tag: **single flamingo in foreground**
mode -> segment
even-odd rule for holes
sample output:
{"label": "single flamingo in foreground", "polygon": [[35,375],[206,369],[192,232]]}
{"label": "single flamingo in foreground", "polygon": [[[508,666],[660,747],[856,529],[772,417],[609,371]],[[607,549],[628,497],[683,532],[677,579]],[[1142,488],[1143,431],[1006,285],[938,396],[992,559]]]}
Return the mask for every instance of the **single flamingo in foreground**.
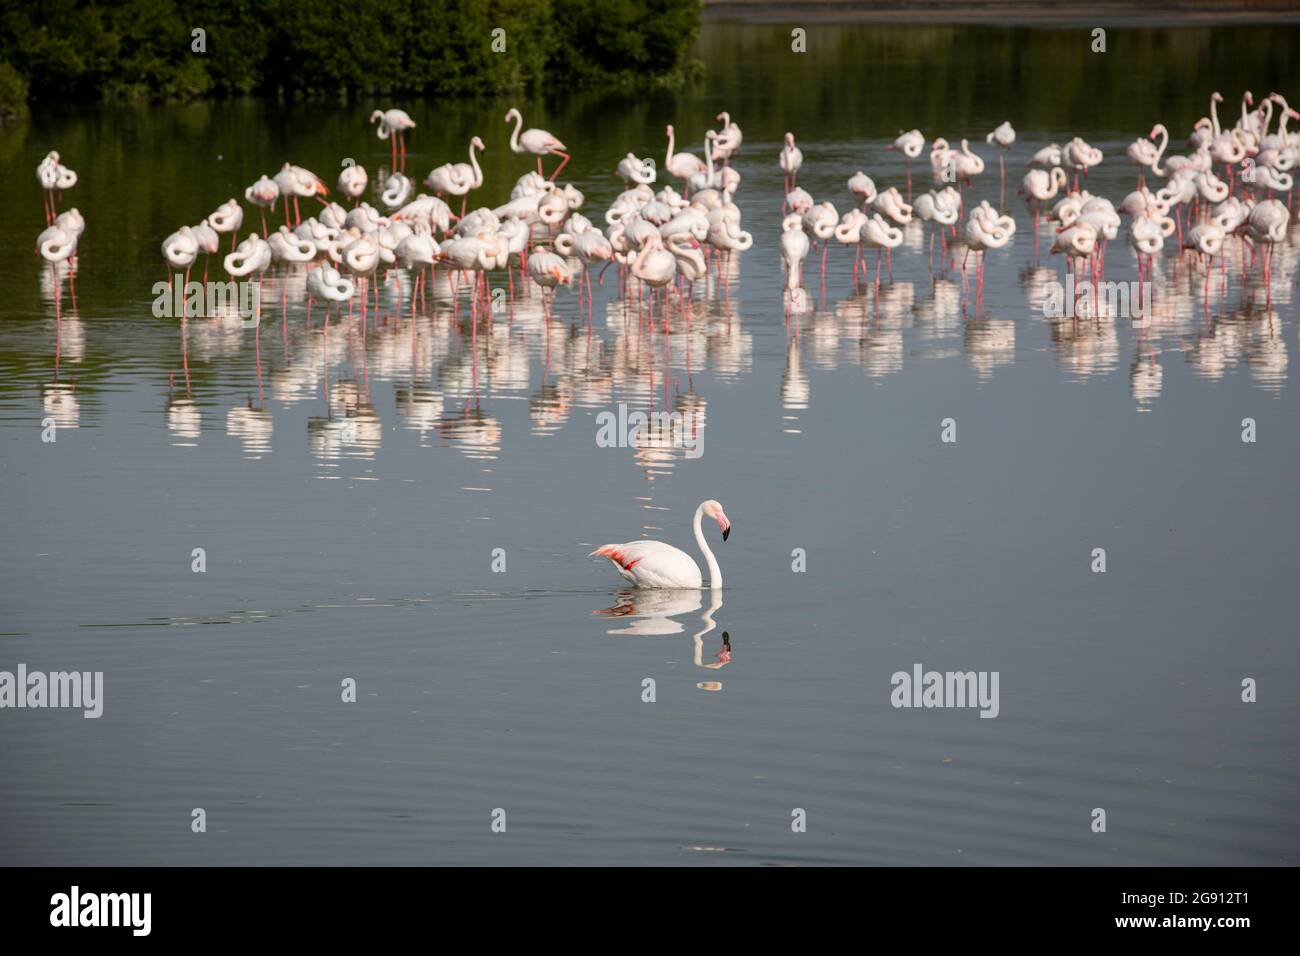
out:
{"label": "single flamingo in foreground", "polygon": [[[636,587],[655,588],[690,588],[697,589],[702,587],[702,573],[696,561],[684,551],[660,541],[644,539],[620,544],[606,544],[590,553],[609,558],[615,565],[620,575]],[[725,542],[729,536],[731,524],[719,502],[711,499],[703,502],[696,509],[693,520],[693,529],[697,544],[704,556],[710,575],[710,588],[718,591],[722,586],[722,575],[716,559],[705,539],[701,526],[702,517],[708,517],[717,521]]]}

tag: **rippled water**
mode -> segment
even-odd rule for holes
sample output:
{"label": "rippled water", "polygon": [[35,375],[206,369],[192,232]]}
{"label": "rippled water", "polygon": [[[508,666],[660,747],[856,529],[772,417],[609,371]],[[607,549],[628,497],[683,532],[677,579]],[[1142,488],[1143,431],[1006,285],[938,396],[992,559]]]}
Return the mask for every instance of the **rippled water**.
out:
{"label": "rippled water", "polygon": [[[738,201],[756,244],[664,329],[622,298],[611,269],[589,313],[564,289],[549,321],[534,289],[475,327],[444,285],[412,312],[409,275],[391,273],[377,315],[305,315],[301,269],[269,273],[257,330],[232,315],[180,321],[151,315],[161,239],[289,158],[327,176],[348,156],[375,171],[389,155],[364,121],[371,107],[243,102],[143,109],[48,109],[0,145],[6,189],[0,309],[1,668],[103,670],[106,702],[98,721],[71,711],[0,710],[0,861],[8,863],[948,863],[1199,864],[1297,863],[1296,393],[1292,377],[1300,232],[1276,249],[1271,289],[1231,245],[1206,294],[1200,266],[1167,253],[1158,267],[1155,314],[1143,329],[1122,318],[1047,320],[1040,299],[1065,265],[1034,245],[1030,218],[1013,189],[1032,150],[1078,132],[1107,154],[1087,187],[1118,202],[1133,186],[1122,148],[1162,119],[1179,143],[1218,86],[1231,119],[1242,87],[1261,94],[1291,79],[1295,30],[1113,31],[1111,53],[1088,60],[1069,31],[818,27],[808,57],[792,59],[782,26],[708,25],[699,50],[710,71],[699,92],[525,104],[526,122],[551,129],[573,148],[569,173],[597,219],[620,187],[609,171],[627,150],[662,155],[662,125],[673,121],[691,150],[723,107],[745,128]],[[884,144],[915,124],[929,136],[970,137],[991,166],[973,188],[1017,217],[1015,244],[988,257],[983,306],[973,301],[973,274],[914,227],[881,280],[854,285],[850,254],[830,248],[824,290],[809,267],[815,310],[786,317],[779,260],[781,134],[793,128],[806,155],[799,185],[847,210],[846,178],[861,167],[882,186],[905,186],[903,161]],[[724,502],[735,529],[709,538],[727,577],[724,593],[632,593],[590,549],[645,534],[691,549],[690,515],[709,496]],[[478,132],[488,141],[481,204],[499,204],[530,161],[507,151],[503,104],[412,104],[411,166],[421,177]],[[64,280],[56,323],[53,279],[27,251],[41,221],[32,168],[53,147],[82,177],[68,198],[88,219],[72,289]],[[914,666],[1000,672],[1000,714],[892,708],[890,676]],[[659,431],[624,449],[597,445],[598,415],[619,408],[677,411],[695,451]],[[1007,117],[1018,127],[1003,198],[986,132]],[[1125,233],[1108,254],[1108,279],[1136,278]],[[1107,833],[1089,831],[1094,807],[1107,809]],[[356,679],[357,703],[340,702],[341,680]],[[207,811],[208,833],[190,832],[194,807]],[[1258,703],[1240,702],[1246,677],[1258,681]],[[1106,548],[1107,573],[1089,572],[1096,547]],[[807,810],[807,833],[791,832],[793,809]],[[939,441],[944,418],[956,420],[957,442]],[[1245,417],[1257,422],[1258,442],[1240,441]],[[506,810],[507,832],[490,832],[494,809]]]}

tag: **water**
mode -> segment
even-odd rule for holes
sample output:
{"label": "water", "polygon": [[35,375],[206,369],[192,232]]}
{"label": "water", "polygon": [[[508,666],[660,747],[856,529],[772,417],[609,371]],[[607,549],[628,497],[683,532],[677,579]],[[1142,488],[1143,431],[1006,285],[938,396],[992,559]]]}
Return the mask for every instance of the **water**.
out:
{"label": "water", "polygon": [[[379,318],[323,321],[280,293],[303,276],[272,272],[258,332],[229,317],[180,322],[151,315],[161,239],[289,158],[332,178],[346,155],[375,171],[388,154],[364,121],[373,105],[218,103],[156,108],[49,108],[0,142],[5,259],[0,263],[0,487],[7,505],[0,547],[0,668],[103,670],[106,702],[98,721],[74,711],[5,710],[0,717],[0,862],[13,863],[1297,864],[1295,473],[1296,230],[1275,255],[1273,289],[1242,293],[1235,250],[1226,293],[1165,253],[1152,322],[1047,320],[1035,303],[1065,267],[1045,250],[1035,265],[1030,220],[1014,189],[1030,151],[1078,132],[1107,153],[1087,188],[1118,201],[1133,185],[1122,147],[1162,119],[1180,142],[1218,87],[1230,120],[1241,89],[1295,91],[1294,28],[1111,30],[1110,53],[1091,55],[1079,31],[813,25],[809,55],[791,55],[784,26],[708,23],[698,50],[709,71],[699,91],[523,103],[525,119],[564,138],[593,219],[620,188],[609,171],[629,149],[662,157],[664,123],[673,122],[690,150],[724,107],[745,129],[739,201],[756,242],[731,279],[665,335],[622,311],[612,269],[589,320],[566,289],[549,324],[534,292],[477,329],[441,295],[411,320],[408,277],[387,286]],[[905,184],[901,159],[883,147],[902,128],[973,141],[990,166],[972,195],[998,202],[997,161],[982,135],[1006,117],[1017,127],[1004,202],[1019,223],[1014,245],[988,257],[984,307],[963,291],[959,257],[932,280],[926,237],[913,230],[881,283],[854,292],[849,254],[830,249],[824,298],[809,268],[815,312],[785,318],[778,257],[781,134],[793,128],[806,155],[800,185],[848,209],[847,176],[862,167],[883,187]],[[646,534],[694,551],[689,525],[696,504],[718,497],[735,525],[727,543],[706,531],[727,577],[723,595],[633,593],[588,550]],[[487,185],[473,200],[496,205],[530,162],[506,150],[505,103],[414,103],[409,165],[420,177],[482,134]],[[73,303],[65,284],[56,326],[52,286],[27,250],[41,220],[31,170],[50,147],[82,175],[68,200],[86,215]],[[891,674],[913,667],[1000,672],[1000,715],[890,707]],[[597,447],[597,415],[620,404],[680,412],[704,449]],[[1108,279],[1135,278],[1125,232],[1109,252]],[[939,442],[942,419],[956,419],[957,443]],[[1246,677],[1259,681],[1258,703],[1239,700]],[[1107,810],[1107,833],[1089,831],[1094,807]],[[190,832],[192,809],[207,811],[207,834]],[[1089,572],[1096,547],[1106,548],[1107,574]],[[1258,442],[1240,441],[1244,417],[1256,419]],[[357,703],[340,702],[343,679],[356,680]],[[807,833],[791,832],[793,809],[807,811]],[[40,441],[47,417],[58,420],[57,442]],[[490,832],[494,809],[506,810],[507,832]]]}

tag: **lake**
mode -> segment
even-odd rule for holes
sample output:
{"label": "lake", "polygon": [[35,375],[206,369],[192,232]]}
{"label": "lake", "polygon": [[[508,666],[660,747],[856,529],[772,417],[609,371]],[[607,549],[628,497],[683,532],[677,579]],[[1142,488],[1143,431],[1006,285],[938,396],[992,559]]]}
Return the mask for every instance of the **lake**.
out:
{"label": "lake", "polygon": [[[707,21],[697,47],[705,78],[688,92],[585,93],[528,102],[277,103],[252,99],[176,106],[48,106],[0,139],[0,237],[0,483],[6,504],[0,548],[0,671],[103,671],[103,716],[43,708],[0,710],[0,864],[1222,865],[1300,864],[1296,512],[1299,406],[1288,368],[1297,339],[1300,231],[1277,245],[1267,288],[1235,242],[1205,286],[1200,264],[1165,247],[1149,319],[1045,317],[1044,291],[1067,274],[1045,224],[1038,256],[1019,178],[1035,149],[1079,134],[1106,154],[1085,185],[1118,203],[1137,180],[1123,148],[1163,121],[1176,153],[1218,89],[1224,123],[1236,121],[1242,91],[1296,93],[1296,27],[1111,28],[1105,54],[1092,53],[1089,29],[807,23],[807,53],[791,52],[791,24]],[[394,269],[375,312],[306,316],[303,267],[273,266],[260,291],[262,319],[154,317],[162,239],[291,159],[333,182],[344,158],[377,172],[390,155],[366,119],[376,104],[410,111],[408,167],[419,178],[482,136],[485,183],[470,205],[500,205],[534,160],[508,150],[507,107],[565,140],[573,157],[565,171],[597,225],[622,186],[611,171],[628,150],[662,159],[668,122],[696,155],[722,109],[744,129],[737,201],[755,244],[671,322],[645,321],[610,269],[589,308],[565,287],[550,314],[534,286],[477,322],[444,284],[411,310],[411,276]],[[974,298],[975,267],[912,226],[882,275],[855,285],[852,254],[831,242],[823,289],[815,253],[804,272],[811,308],[787,313],[780,260],[782,135],[793,130],[805,155],[798,185],[845,212],[854,171],[905,190],[905,163],[885,146],[909,128],[971,144],[989,166],[967,193],[1015,216],[1015,241],[988,256],[982,303]],[[721,500],[733,525],[726,543],[709,521],[704,532],[727,578],[723,591],[633,591],[591,550],[605,543],[657,537],[695,554],[690,518],[704,499]],[[86,216],[73,289],[28,251],[43,223],[33,169],[50,148],[81,176],[62,202]],[[894,674],[916,668],[999,675],[996,719],[973,708],[894,707]],[[598,442],[601,422],[637,411],[670,413],[663,428]],[[1002,188],[988,132],[1008,118],[1017,129]],[[1107,279],[1138,278],[1125,227],[1107,256]],[[929,188],[926,158],[913,163],[914,188]]]}

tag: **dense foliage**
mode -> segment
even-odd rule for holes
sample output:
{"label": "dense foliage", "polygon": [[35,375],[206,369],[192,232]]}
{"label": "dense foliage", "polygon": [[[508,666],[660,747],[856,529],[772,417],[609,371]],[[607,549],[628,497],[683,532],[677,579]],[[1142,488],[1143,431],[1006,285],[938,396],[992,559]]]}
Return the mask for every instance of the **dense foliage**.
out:
{"label": "dense foliage", "polygon": [[699,0],[248,0],[45,0],[40,3],[6,4],[0,15],[0,110],[21,108],[24,99],[188,99],[205,95],[262,92],[290,95],[326,95],[398,92],[461,95],[494,94],[554,84],[672,84],[690,71],[687,55],[699,26]]}

